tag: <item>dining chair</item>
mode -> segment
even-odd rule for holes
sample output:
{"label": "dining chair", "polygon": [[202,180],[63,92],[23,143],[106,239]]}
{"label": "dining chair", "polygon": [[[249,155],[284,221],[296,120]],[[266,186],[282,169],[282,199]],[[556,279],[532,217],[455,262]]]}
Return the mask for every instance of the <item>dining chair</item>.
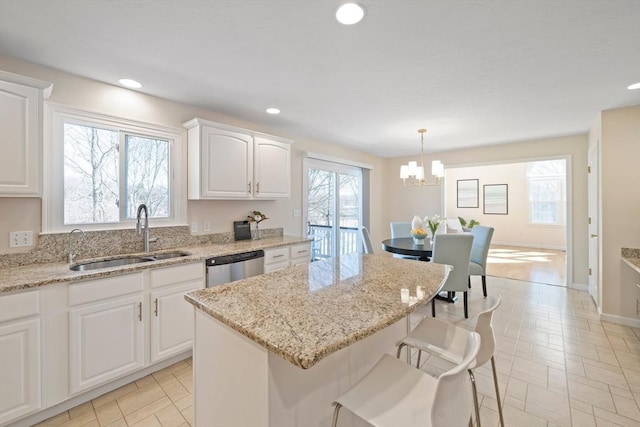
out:
{"label": "dining chair", "polygon": [[471,229],[471,233],[474,237],[469,266],[469,272],[468,287],[471,288],[471,276],[481,276],[483,292],[484,297],[487,297],[486,280],[486,266],[489,249],[494,231],[494,227],[489,227],[476,225]]}
{"label": "dining chair", "polygon": [[460,363],[436,379],[425,372],[410,365],[388,354],[383,355],[374,367],[359,381],[334,401],[335,406],[332,426],[336,427],[340,409],[343,407],[372,425],[383,427],[414,427],[464,427],[469,422],[472,410],[472,395],[469,384],[469,377],[465,372],[476,358],[480,348],[480,336],[475,332],[467,332],[465,356]]}
{"label": "dining chair", "polygon": [[[416,367],[420,368],[421,353],[425,351],[455,364],[459,364],[463,358],[466,344],[465,339],[469,331],[446,321],[431,317],[425,317],[407,336],[398,342],[397,357],[400,358],[402,348],[407,347],[407,353],[412,347],[418,350]],[[478,368],[491,361],[495,391],[501,427],[505,426],[504,422],[494,355],[496,342],[492,322],[492,316],[501,303],[501,295],[491,297],[489,301],[488,308],[479,313],[476,319],[474,330],[480,337],[480,348],[477,358],[469,369],[474,397],[476,416],[479,417],[478,399],[472,369]]]}
{"label": "dining chair", "polygon": [[[404,238],[411,237],[411,222],[390,222],[391,238]],[[419,259],[419,257],[407,255],[393,254],[394,258],[415,259]]]}
{"label": "dining chair", "polygon": [[364,252],[367,254],[372,254],[374,253],[373,246],[371,240],[370,234],[367,228],[363,226],[360,230],[364,248]]}
{"label": "dining chair", "polygon": [[[463,292],[464,310],[464,317],[468,318],[468,292],[469,273],[470,257],[474,236],[468,233],[462,233],[460,234],[444,234],[436,235],[433,250],[432,262],[452,265],[453,269],[450,273],[441,291],[454,292]],[[432,301],[432,316],[435,317],[435,297]]]}

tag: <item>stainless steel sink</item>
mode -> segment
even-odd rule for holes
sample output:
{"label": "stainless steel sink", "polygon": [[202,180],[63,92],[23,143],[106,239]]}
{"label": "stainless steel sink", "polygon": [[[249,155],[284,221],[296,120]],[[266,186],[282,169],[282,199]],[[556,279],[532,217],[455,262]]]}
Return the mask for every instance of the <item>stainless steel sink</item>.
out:
{"label": "stainless steel sink", "polygon": [[133,264],[164,260],[182,257],[191,255],[190,253],[181,251],[171,251],[173,252],[168,252],[153,254],[148,256],[134,257],[124,257],[101,261],[90,261],[76,264],[69,267],[72,271],[85,271],[113,267],[123,266]]}
{"label": "stainless steel sink", "polygon": [[70,269],[74,271],[85,271],[112,267],[116,267],[140,263],[155,261],[156,259],[152,257],[128,257],[124,258],[120,258],[102,261],[96,261],[81,263],[74,265],[70,266]]}
{"label": "stainless steel sink", "polygon": [[182,257],[191,255],[190,253],[179,251],[174,251],[172,252],[167,252],[155,254],[150,255],[150,257],[156,260],[163,260]]}

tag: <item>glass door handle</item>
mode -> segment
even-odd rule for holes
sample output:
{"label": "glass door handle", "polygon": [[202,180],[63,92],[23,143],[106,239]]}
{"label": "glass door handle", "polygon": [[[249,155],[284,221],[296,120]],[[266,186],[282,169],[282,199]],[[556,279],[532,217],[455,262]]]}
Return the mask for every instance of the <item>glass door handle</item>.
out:
{"label": "glass door handle", "polygon": [[595,238],[599,236],[596,234],[591,234],[590,236],[591,238]]}

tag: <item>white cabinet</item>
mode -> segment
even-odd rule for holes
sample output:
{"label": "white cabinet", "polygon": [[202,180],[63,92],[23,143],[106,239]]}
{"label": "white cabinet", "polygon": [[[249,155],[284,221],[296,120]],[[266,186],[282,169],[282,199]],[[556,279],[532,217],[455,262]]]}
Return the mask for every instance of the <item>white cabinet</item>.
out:
{"label": "white cabinet", "polygon": [[190,349],[193,341],[193,307],[184,300],[184,294],[204,287],[204,264],[199,262],[174,266],[76,283],[69,285],[69,343],[70,393],[74,394],[89,389]]}
{"label": "white cabinet", "polygon": [[38,290],[0,297],[0,426],[4,424],[37,410],[41,407],[41,369],[40,320],[39,294]]}
{"label": "white cabinet", "polygon": [[194,119],[184,124],[188,131],[188,199],[274,199],[290,197],[290,141],[276,137],[199,119]]}
{"label": "white cabinet", "polygon": [[284,269],[290,267],[290,256],[289,247],[280,247],[282,248],[266,249],[264,250],[265,254],[264,261],[264,272],[267,273]]}
{"label": "white cabinet", "polygon": [[193,314],[193,306],[184,299],[184,294],[195,290],[204,288],[204,268],[202,263],[165,268],[151,271],[151,280],[150,305],[151,309],[150,336],[150,358],[152,363],[190,349],[193,344],[193,329],[194,325]]}
{"label": "white cabinet", "polygon": [[269,249],[265,249],[264,266],[264,272],[267,273],[284,269],[293,266],[310,262],[310,255],[311,251],[310,247],[310,243],[303,243],[301,244],[288,246],[279,248]]}
{"label": "white cabinet", "polygon": [[50,83],[6,72],[0,70],[0,153],[0,196],[40,196],[41,187],[40,180],[42,142],[42,101],[50,95],[52,87]]}
{"label": "white cabinet", "polygon": [[86,390],[142,368],[144,364],[143,278],[142,272],[72,284],[69,288],[69,301],[72,306],[69,312],[69,329],[70,387],[71,395]]}
{"label": "white cabinet", "polygon": [[290,262],[291,266],[309,263],[311,256],[311,242],[290,246]]}

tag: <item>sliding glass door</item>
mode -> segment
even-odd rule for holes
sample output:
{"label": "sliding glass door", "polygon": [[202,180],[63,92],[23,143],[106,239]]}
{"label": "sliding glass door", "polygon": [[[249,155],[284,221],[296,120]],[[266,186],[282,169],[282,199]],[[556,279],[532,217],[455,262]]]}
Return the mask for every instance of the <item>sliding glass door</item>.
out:
{"label": "sliding glass door", "polygon": [[358,251],[361,245],[358,231],[362,221],[362,172],[360,168],[324,161],[312,159],[305,159],[304,166],[305,181],[304,186],[306,206],[305,211],[305,218],[309,237],[313,239],[312,247],[314,260]]}

